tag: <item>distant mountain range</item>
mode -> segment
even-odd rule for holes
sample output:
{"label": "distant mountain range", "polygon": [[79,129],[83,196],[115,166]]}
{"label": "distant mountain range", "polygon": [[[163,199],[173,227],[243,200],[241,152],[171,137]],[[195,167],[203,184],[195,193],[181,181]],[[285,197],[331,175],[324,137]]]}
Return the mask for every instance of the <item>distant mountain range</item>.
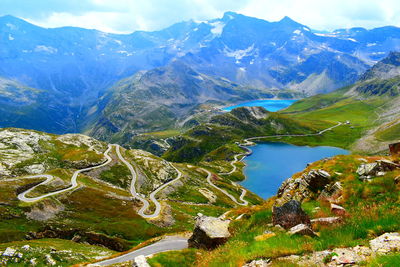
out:
{"label": "distant mountain range", "polygon": [[[270,22],[227,11],[222,18],[201,22],[189,21],[178,23],[159,31],[147,32],[140,31],[124,35],[70,27],[50,29],[41,28],[11,16],[0,17],[0,78],[18,84],[20,88],[33,88],[34,92],[43,92],[29,102],[21,101],[19,94],[7,99],[7,105],[19,105],[18,111],[6,110],[0,114],[0,126],[15,126],[59,133],[89,130],[95,134],[111,113],[110,102],[115,110],[128,109],[127,102],[122,100],[121,108],[115,100],[121,92],[119,85],[124,84],[125,91],[137,97],[155,94],[142,91],[155,89],[139,83],[148,81],[147,77],[153,77],[157,80],[166,75],[159,73],[161,67],[171,68],[176,60],[192,70],[182,72],[180,78],[170,77],[168,91],[165,96],[171,107],[182,103],[201,104],[211,100],[229,101],[246,98],[242,92],[235,92],[236,88],[257,88],[261,90],[270,89],[289,89],[308,95],[327,92],[354,82],[370,67],[393,51],[400,50],[400,28],[389,26],[370,30],[359,28],[337,30],[329,33],[318,33],[309,28],[286,17],[279,22]],[[214,97],[191,97],[192,87],[188,81],[193,81],[205,91],[200,94]],[[131,130],[144,127],[134,127],[136,118],[129,116],[129,126]],[[193,80],[193,72],[208,80],[203,82]],[[215,86],[223,86],[220,90],[230,93],[215,94]],[[157,109],[165,113],[161,106],[154,109],[154,116],[158,116]],[[173,95],[179,95],[176,103],[170,100]],[[141,93],[136,89],[130,92],[130,87],[141,88]],[[158,95],[157,102],[163,101],[162,95]],[[250,93],[247,98],[251,99],[256,96]],[[126,127],[117,126],[117,132]],[[178,111],[172,117],[180,116]],[[212,87],[210,81],[216,82]],[[95,129],[88,129],[94,125]]]}
{"label": "distant mountain range", "polygon": [[[281,136],[260,139],[263,141],[284,142],[300,145],[320,146],[325,145],[344,148],[360,154],[387,154],[388,145],[399,141],[400,137],[400,52],[392,52],[384,59],[376,64],[362,75],[358,81],[352,85],[344,87],[328,94],[322,94],[299,100],[289,107],[276,113],[271,113],[260,107],[251,108],[247,107],[236,108],[230,112],[212,117],[209,122],[198,125],[180,135],[168,139],[170,146],[164,153],[164,157],[173,161],[209,162],[218,159],[224,159],[229,155],[234,154],[235,143],[247,138],[257,136],[267,136],[295,134],[295,137]],[[339,126],[323,134],[315,134],[325,129],[337,125],[341,122]],[[311,134],[311,136],[300,136]]]}

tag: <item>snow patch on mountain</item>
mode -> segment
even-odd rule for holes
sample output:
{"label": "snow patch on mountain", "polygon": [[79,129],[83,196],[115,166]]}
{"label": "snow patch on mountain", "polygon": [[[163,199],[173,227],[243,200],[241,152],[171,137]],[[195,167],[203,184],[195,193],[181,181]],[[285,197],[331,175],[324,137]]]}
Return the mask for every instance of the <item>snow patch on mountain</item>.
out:
{"label": "snow patch on mountain", "polygon": [[253,54],[254,48],[254,44],[252,44],[252,45],[245,49],[241,50],[235,50],[233,51],[228,48],[225,46],[224,50],[224,54],[228,57],[232,57],[239,61],[243,58],[247,56],[249,56]]}
{"label": "snow patch on mountain", "polygon": [[37,45],[34,50],[36,52],[42,52],[50,54],[54,54],[58,52],[58,49],[54,48],[55,47],[41,45]]}
{"label": "snow patch on mountain", "polygon": [[222,33],[225,26],[225,25],[226,24],[221,21],[217,21],[215,22],[209,23],[213,28],[211,29],[211,33],[217,36],[220,36]]}

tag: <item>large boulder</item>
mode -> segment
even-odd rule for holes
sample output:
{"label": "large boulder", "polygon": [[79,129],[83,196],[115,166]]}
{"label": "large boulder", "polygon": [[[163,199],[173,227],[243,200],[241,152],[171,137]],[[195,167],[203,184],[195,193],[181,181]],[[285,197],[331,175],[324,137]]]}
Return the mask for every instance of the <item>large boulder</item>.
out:
{"label": "large boulder", "polygon": [[273,215],[272,217],[273,221],[273,225],[279,225],[286,229],[289,229],[299,224],[304,224],[311,227],[310,217],[302,210],[300,201],[292,200],[281,206],[273,206]]}
{"label": "large boulder", "polygon": [[189,247],[207,249],[214,249],[220,245],[225,243],[229,239],[230,235],[228,228],[231,220],[224,220],[219,218],[206,216],[198,214],[196,221],[194,230],[192,235],[188,241]]}
{"label": "large boulder", "polygon": [[290,178],[283,182],[279,189],[277,194],[278,198],[277,200],[277,204],[280,205],[287,202],[292,199],[296,200],[301,201],[308,197],[325,189],[327,185],[329,185],[331,181],[331,177],[329,173],[323,170],[312,170],[298,178]]}
{"label": "large boulder", "polygon": [[311,191],[316,192],[323,189],[330,181],[331,177],[329,173],[323,170],[311,170],[308,174],[304,176],[304,180],[308,185],[308,187]]}

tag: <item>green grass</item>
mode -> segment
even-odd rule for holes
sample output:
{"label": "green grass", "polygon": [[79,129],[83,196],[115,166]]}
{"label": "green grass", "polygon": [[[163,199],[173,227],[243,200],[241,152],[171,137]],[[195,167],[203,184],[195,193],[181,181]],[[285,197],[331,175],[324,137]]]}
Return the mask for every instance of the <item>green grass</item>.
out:
{"label": "green grass", "polygon": [[196,257],[196,250],[192,249],[186,249],[188,250],[178,251],[174,251],[162,253],[156,255],[148,260],[148,263],[153,267],[174,267],[179,266],[184,267],[191,266],[191,262],[192,263],[195,261]]}
{"label": "green grass", "polygon": [[130,183],[132,178],[129,170],[125,165],[119,164],[117,164],[112,166],[108,169],[100,173],[100,179],[120,187],[122,188],[126,188],[128,187]]}
{"label": "green grass", "polygon": [[374,267],[393,266],[400,266],[400,253],[396,253],[389,255],[379,256],[377,257],[367,264],[368,267]]}
{"label": "green grass", "polygon": [[[30,266],[29,261],[30,259],[35,258],[38,266],[44,266],[48,265],[46,260],[45,255],[50,255],[57,262],[57,266],[70,266],[74,264],[92,261],[98,258],[108,257],[114,253],[114,252],[103,247],[77,243],[68,240],[58,239],[41,239],[39,240],[21,241],[6,243],[0,243],[0,250],[4,250],[8,247],[14,248],[19,252],[23,254],[22,259],[15,263],[13,258],[13,260],[8,261],[7,266]],[[31,249],[25,250],[21,248],[25,245],[29,245]]]}
{"label": "green grass", "polygon": [[391,141],[400,139],[400,123],[398,123],[396,124],[391,126],[375,134],[375,135],[379,141]]}
{"label": "green grass", "polygon": [[[345,207],[350,216],[346,218],[343,224],[332,226],[317,226],[313,229],[318,232],[319,236],[314,238],[303,236],[290,236],[283,232],[278,232],[269,226],[272,220],[271,208],[273,200],[268,201],[262,206],[236,210],[234,214],[248,213],[249,218],[238,221],[233,221],[231,225],[231,232],[235,234],[226,244],[211,252],[203,252],[191,266],[239,266],[254,259],[265,258],[275,258],[295,254],[301,254],[340,247],[352,247],[358,245],[368,245],[370,240],[386,232],[400,231],[400,224],[398,220],[400,213],[399,185],[394,184],[394,177],[399,176],[399,171],[389,172],[383,177],[374,178],[370,183],[361,182],[354,174],[355,170],[360,163],[356,160],[357,156],[338,156],[326,161],[320,161],[312,164],[305,172],[311,169],[324,169],[331,173],[339,172],[344,173],[340,176],[334,174],[333,181],[341,180],[344,190],[341,205]],[[311,217],[332,216],[327,203],[323,200],[317,199],[317,195],[311,195],[310,199],[306,200],[302,205],[304,209]],[[262,234],[266,230],[273,230],[277,235],[263,241],[255,241],[255,237]],[[316,213],[311,213],[316,206],[322,208]],[[393,256],[393,260],[398,260],[397,256]],[[295,177],[301,176],[299,172]],[[233,219],[237,215],[232,215]],[[278,262],[276,266],[280,266]]]}
{"label": "green grass", "polygon": [[144,134],[144,135],[149,136],[151,136],[159,138],[166,138],[175,136],[181,133],[179,130],[174,129],[171,129],[162,131],[154,132],[149,132]]}

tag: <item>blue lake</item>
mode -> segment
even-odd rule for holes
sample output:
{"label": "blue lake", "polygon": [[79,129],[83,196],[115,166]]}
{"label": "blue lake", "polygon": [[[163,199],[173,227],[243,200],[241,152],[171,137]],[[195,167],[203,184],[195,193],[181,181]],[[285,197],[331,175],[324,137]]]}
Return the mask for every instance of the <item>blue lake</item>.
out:
{"label": "blue lake", "polygon": [[332,147],[319,147],[297,146],[281,143],[262,143],[249,148],[253,149],[253,154],[246,158],[244,161],[247,165],[244,170],[247,179],[240,184],[265,199],[275,195],[282,182],[297,172],[302,171],[306,166],[309,163],[320,160],[327,157],[330,157],[341,154],[349,154],[348,150]]}
{"label": "blue lake", "polygon": [[257,100],[245,102],[236,105],[223,108],[221,109],[224,111],[228,111],[228,112],[235,108],[240,107],[248,107],[259,106],[263,107],[267,110],[273,112],[283,109],[289,106],[298,100],[276,100],[268,99],[266,100]]}

